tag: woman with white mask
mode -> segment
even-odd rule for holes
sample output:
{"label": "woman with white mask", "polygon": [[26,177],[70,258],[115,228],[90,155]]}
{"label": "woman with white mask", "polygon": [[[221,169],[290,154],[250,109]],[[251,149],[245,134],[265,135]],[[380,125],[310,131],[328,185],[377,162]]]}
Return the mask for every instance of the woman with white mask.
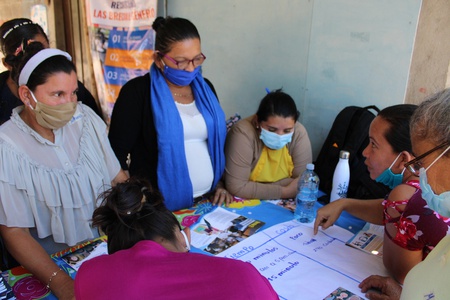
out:
{"label": "woman with white mask", "polygon": [[[411,136],[413,151],[418,157],[405,164],[406,168],[420,177],[420,184],[422,191],[422,196],[430,208],[445,216],[450,217],[450,103],[450,88],[435,94],[421,104],[414,114],[411,120]],[[450,238],[448,234],[431,252],[424,261],[415,266],[408,274],[404,282],[403,288],[390,278],[373,275],[363,281],[360,285],[363,292],[373,288],[379,289],[380,293],[370,291],[365,295],[370,299],[447,299],[450,292],[450,287],[448,279],[450,274]]]}
{"label": "woman with white mask", "polygon": [[312,162],[312,154],[310,141],[305,127],[297,121],[300,115],[292,98],[280,90],[269,93],[262,99],[256,114],[240,121],[232,127],[227,136],[225,147],[226,162],[225,175],[225,183],[229,192],[239,197],[249,199],[265,199],[294,198],[297,192],[298,178],[306,168],[306,164]]}

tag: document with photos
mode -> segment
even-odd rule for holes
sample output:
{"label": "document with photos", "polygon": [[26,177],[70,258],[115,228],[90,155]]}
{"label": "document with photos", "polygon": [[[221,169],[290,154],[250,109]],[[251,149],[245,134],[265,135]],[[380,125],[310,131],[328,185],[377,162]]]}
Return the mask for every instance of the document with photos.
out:
{"label": "document with photos", "polygon": [[377,225],[369,223],[366,223],[364,227],[355,235],[351,239],[347,241],[347,245],[371,254],[376,255],[382,257],[383,253],[384,226]]}
{"label": "document with photos", "polygon": [[253,234],[265,224],[264,222],[246,217],[226,210],[220,207],[202,217],[200,221],[191,228],[191,244],[195,247],[215,255],[235,245]]}

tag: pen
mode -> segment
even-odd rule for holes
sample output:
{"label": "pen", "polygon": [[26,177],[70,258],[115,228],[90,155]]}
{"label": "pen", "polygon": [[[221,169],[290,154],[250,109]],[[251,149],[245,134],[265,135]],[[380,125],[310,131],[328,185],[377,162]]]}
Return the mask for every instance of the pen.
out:
{"label": "pen", "polygon": [[209,230],[212,230],[212,227],[210,223],[205,219],[204,220]]}

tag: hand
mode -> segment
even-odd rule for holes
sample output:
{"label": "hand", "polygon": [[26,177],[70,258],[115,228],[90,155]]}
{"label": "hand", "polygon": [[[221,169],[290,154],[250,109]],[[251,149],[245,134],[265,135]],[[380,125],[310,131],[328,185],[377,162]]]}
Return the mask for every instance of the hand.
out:
{"label": "hand", "polygon": [[215,191],[212,201],[212,204],[220,206],[221,206],[224,202],[227,207],[233,200],[233,196],[224,188],[218,187]]}
{"label": "hand", "polygon": [[299,177],[296,177],[298,178],[294,178],[288,185],[282,187],[281,199],[282,198],[286,198],[284,199],[291,198],[295,198],[298,191],[298,185]]}
{"label": "hand", "polygon": [[[384,277],[377,275],[372,275],[362,281],[359,285],[362,292],[366,293],[366,297],[371,300],[396,300],[400,299],[401,291],[402,293],[402,288],[395,280],[390,277]],[[369,291],[369,289],[375,289],[380,291]]]}
{"label": "hand", "polygon": [[314,234],[317,234],[319,225],[324,229],[326,229],[333,225],[337,219],[338,219],[344,208],[345,199],[341,199],[330,203],[324,206],[317,210],[316,216],[314,224]]}

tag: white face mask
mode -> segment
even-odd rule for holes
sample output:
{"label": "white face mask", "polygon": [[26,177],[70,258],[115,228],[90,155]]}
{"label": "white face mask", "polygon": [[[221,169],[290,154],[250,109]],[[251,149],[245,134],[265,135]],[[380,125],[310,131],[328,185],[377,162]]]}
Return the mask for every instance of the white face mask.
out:
{"label": "white face mask", "polygon": [[420,185],[422,192],[422,197],[427,203],[429,207],[433,210],[437,212],[441,215],[446,217],[450,217],[450,191],[443,192],[439,195],[436,195],[430,185],[428,184],[427,179],[426,171],[438,160],[450,149],[450,146],[445,149],[426,169],[422,168],[421,167],[419,175]]}
{"label": "white face mask", "polygon": [[190,250],[190,244],[188,238],[186,234],[183,230],[181,230],[181,234],[183,235],[186,245],[186,247],[185,247],[188,253]]}

